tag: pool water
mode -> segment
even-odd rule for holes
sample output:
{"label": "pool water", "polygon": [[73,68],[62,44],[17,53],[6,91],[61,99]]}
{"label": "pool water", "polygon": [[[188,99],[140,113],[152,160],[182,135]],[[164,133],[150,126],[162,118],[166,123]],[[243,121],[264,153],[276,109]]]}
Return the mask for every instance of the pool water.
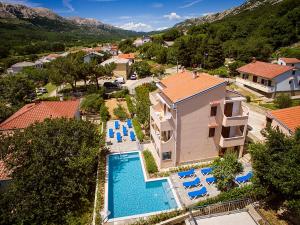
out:
{"label": "pool water", "polygon": [[110,212],[109,219],[124,217],[155,212],[174,209],[178,207],[167,179],[145,182],[140,157],[138,152],[132,152],[134,153],[109,155],[109,170],[108,193],[108,209]]}

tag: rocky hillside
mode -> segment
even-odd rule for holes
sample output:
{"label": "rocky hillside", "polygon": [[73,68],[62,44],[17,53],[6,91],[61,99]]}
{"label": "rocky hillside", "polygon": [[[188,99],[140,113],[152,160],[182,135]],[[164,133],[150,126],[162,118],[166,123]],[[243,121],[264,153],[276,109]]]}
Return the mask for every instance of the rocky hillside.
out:
{"label": "rocky hillside", "polygon": [[188,26],[197,25],[205,23],[209,23],[217,21],[229,16],[233,16],[241,13],[248,10],[252,10],[266,4],[270,4],[273,5],[283,1],[284,0],[247,0],[245,3],[240,6],[229,9],[222,12],[211,14],[205,16],[189,19],[175,25],[175,27],[183,28]]}

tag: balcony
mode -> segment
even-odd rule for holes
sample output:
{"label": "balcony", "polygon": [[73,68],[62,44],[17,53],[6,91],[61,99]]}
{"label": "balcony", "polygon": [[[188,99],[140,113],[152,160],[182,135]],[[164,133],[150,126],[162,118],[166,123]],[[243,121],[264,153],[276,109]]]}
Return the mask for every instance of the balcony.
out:
{"label": "balcony", "polygon": [[173,132],[169,140],[165,141],[161,140],[161,136],[159,131],[154,129],[151,125],[151,127],[150,132],[153,140],[155,143],[155,144],[159,150],[160,153],[157,153],[160,155],[161,152],[173,152],[175,145],[175,141]]}
{"label": "balcony", "polygon": [[237,82],[244,85],[248,86],[261,91],[267,93],[273,93],[275,90],[275,88],[270,86],[266,86],[258,83],[253,82],[249,80],[243,79],[239,77],[237,77],[236,79],[236,83]]}
{"label": "balcony", "polygon": [[160,107],[158,103],[157,105],[151,106],[150,107],[150,115],[156,125],[160,131],[164,131],[173,130],[171,123],[172,121],[171,119],[172,117],[170,113],[166,113],[164,116],[164,113]]}
{"label": "balcony", "polygon": [[223,148],[231,147],[244,145],[246,132],[245,133],[246,126],[244,126],[244,132],[242,132],[240,127],[238,126],[236,127],[224,127],[222,128],[222,132],[220,140],[220,147]]}
{"label": "balcony", "polygon": [[241,106],[240,109],[239,113],[236,115],[230,116],[232,117],[226,117],[228,116],[224,115],[222,123],[223,126],[227,127],[238,126],[247,125],[248,122],[249,110],[246,106]]}

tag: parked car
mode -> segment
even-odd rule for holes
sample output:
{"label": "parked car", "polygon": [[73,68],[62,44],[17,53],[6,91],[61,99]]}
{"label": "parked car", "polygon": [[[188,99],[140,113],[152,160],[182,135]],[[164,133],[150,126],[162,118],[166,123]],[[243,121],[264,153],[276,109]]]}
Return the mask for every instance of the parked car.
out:
{"label": "parked car", "polygon": [[125,82],[124,78],[122,77],[117,77],[114,81],[114,83],[124,84]]}
{"label": "parked car", "polygon": [[136,80],[137,79],[137,75],[136,74],[132,74],[130,77],[131,80]]}
{"label": "parked car", "polygon": [[120,87],[119,83],[117,82],[106,82],[102,85],[107,89],[119,89]]}

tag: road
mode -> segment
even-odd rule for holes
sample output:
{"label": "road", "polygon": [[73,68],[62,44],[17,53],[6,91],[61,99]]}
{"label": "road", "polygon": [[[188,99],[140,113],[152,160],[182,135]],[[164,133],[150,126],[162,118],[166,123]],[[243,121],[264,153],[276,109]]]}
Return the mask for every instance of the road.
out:
{"label": "road", "polygon": [[127,82],[121,86],[126,87],[127,87],[130,93],[130,94],[134,94],[134,89],[138,86],[146,83],[150,83],[154,81],[156,79],[152,77],[148,77],[144,78],[136,80],[127,80]]}
{"label": "road", "polygon": [[258,141],[263,141],[266,139],[262,136],[261,131],[261,130],[265,128],[266,118],[266,112],[263,111],[263,110],[252,105],[246,104],[248,106],[249,110],[249,114],[248,125],[253,129],[248,132],[248,136]]}

